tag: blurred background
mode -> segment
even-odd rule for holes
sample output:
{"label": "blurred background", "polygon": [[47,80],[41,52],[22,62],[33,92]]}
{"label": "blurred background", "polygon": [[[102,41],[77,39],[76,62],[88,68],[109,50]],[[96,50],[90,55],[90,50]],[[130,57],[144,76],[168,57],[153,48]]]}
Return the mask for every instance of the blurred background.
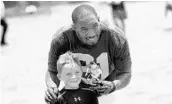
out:
{"label": "blurred background", "polygon": [[[6,44],[1,44],[0,51],[0,104],[45,104],[44,99],[45,91],[46,87],[45,82],[45,74],[47,70],[47,66],[48,54],[52,37],[57,30],[62,26],[72,24],[71,15],[74,8],[79,5],[85,3],[94,6],[100,16],[100,20],[107,24],[109,26],[113,28],[119,24],[124,31],[129,42],[132,60],[133,61],[132,68],[132,72],[133,74],[131,82],[127,87],[110,95],[104,96],[99,99],[100,104],[105,104],[107,101],[112,104],[172,104],[172,85],[171,81],[172,77],[172,15],[171,2],[165,1],[144,2],[124,1],[123,4],[125,11],[121,14],[115,14],[114,5],[120,4],[119,2],[111,1],[106,2],[104,1],[100,2],[96,1],[34,1],[3,1],[5,9],[1,9],[1,12],[5,14],[0,16],[5,20],[7,27],[5,38]],[[2,21],[1,23],[1,37],[3,32]],[[118,15],[122,15],[122,17],[115,17]]]}

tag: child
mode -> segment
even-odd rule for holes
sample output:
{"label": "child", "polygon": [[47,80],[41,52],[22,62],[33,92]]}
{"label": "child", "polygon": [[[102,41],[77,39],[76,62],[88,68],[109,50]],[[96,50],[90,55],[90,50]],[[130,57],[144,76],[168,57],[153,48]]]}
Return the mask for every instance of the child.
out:
{"label": "child", "polygon": [[64,87],[58,94],[58,98],[56,103],[54,104],[98,104],[98,95],[93,91],[89,89],[84,88],[80,88],[79,85],[81,81],[82,73],[81,63],[76,55],[70,52],[66,52],[66,53],[60,56],[57,62],[57,68],[58,72],[57,76],[60,80],[64,82]]}

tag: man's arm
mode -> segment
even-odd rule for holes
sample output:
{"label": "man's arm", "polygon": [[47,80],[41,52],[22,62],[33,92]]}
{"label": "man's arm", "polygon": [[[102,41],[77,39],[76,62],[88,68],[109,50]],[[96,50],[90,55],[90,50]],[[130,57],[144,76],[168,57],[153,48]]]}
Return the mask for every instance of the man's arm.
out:
{"label": "man's arm", "polygon": [[64,36],[63,32],[58,33],[60,32],[58,31],[55,35],[51,43],[48,59],[48,71],[46,73],[45,79],[47,87],[47,90],[45,92],[45,101],[48,102],[56,102],[57,98],[58,89],[60,82],[57,76],[57,66],[56,64],[59,56],[64,53],[69,49],[68,42],[67,38]]}
{"label": "man's arm", "polygon": [[116,90],[119,90],[125,87],[129,84],[131,77],[131,72],[129,73],[122,73],[119,75],[117,76],[121,78],[117,78],[119,79],[113,81],[115,84]]}
{"label": "man's arm", "polygon": [[[68,47],[68,42],[66,38],[65,40],[65,36],[61,33],[59,34],[59,31],[56,35],[55,33],[56,37],[55,35],[54,38],[51,43],[49,54],[48,61],[48,71],[47,71],[45,79],[47,87],[58,87],[60,82],[58,78],[57,77],[57,65],[56,65],[58,58],[61,54],[66,52],[67,51],[69,46]],[[57,35],[58,33],[59,35]]]}
{"label": "man's arm", "polygon": [[131,63],[132,65],[129,49],[128,42],[126,41],[125,40],[124,44],[121,45],[119,49],[118,47],[118,50],[117,55],[114,60],[115,68],[105,80],[109,81],[113,81],[115,83],[116,89],[117,90],[121,89],[125,87],[129,84],[131,77]]}
{"label": "man's arm", "polygon": [[46,77],[45,78],[47,87],[58,87],[60,83],[59,79],[57,77],[57,73],[49,71],[46,72]]}
{"label": "man's arm", "polygon": [[49,52],[48,67],[48,72],[47,70],[45,79],[47,87],[52,87],[50,88],[57,87],[58,87],[60,82],[57,77],[57,68],[56,63],[58,58],[57,55],[58,55],[57,52],[59,47],[56,46],[57,41],[56,43],[54,39],[51,44],[50,51]]}

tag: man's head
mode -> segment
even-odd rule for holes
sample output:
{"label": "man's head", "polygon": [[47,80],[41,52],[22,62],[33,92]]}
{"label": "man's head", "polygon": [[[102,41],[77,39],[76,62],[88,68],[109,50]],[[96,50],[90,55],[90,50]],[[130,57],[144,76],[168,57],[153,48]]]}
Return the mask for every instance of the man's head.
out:
{"label": "man's head", "polygon": [[96,12],[94,8],[88,5],[81,5],[77,7],[76,7],[73,12],[72,15],[72,20],[74,24],[74,28],[76,32],[79,39],[85,44],[93,45],[96,44],[99,38],[101,30],[101,26],[100,24],[99,17],[98,17]]}
{"label": "man's head", "polygon": [[82,71],[79,59],[76,56],[76,55],[70,52],[68,52],[60,56],[57,62],[57,68],[58,72],[57,76],[60,80],[64,82],[66,90],[67,89],[75,89],[79,87],[79,83],[81,82],[82,72]]}

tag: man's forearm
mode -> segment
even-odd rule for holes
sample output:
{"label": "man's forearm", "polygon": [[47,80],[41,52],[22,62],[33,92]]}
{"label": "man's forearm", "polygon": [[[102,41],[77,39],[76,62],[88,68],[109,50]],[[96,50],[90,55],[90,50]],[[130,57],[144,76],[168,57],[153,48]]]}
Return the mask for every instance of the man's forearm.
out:
{"label": "man's forearm", "polygon": [[55,73],[48,71],[47,70],[45,79],[47,87],[58,87],[60,82],[58,78],[57,77],[56,73]]}
{"label": "man's forearm", "polygon": [[117,90],[121,89],[125,87],[129,84],[131,77],[131,73],[122,73],[118,75],[117,76],[116,80],[112,81],[115,83],[116,89]]}

